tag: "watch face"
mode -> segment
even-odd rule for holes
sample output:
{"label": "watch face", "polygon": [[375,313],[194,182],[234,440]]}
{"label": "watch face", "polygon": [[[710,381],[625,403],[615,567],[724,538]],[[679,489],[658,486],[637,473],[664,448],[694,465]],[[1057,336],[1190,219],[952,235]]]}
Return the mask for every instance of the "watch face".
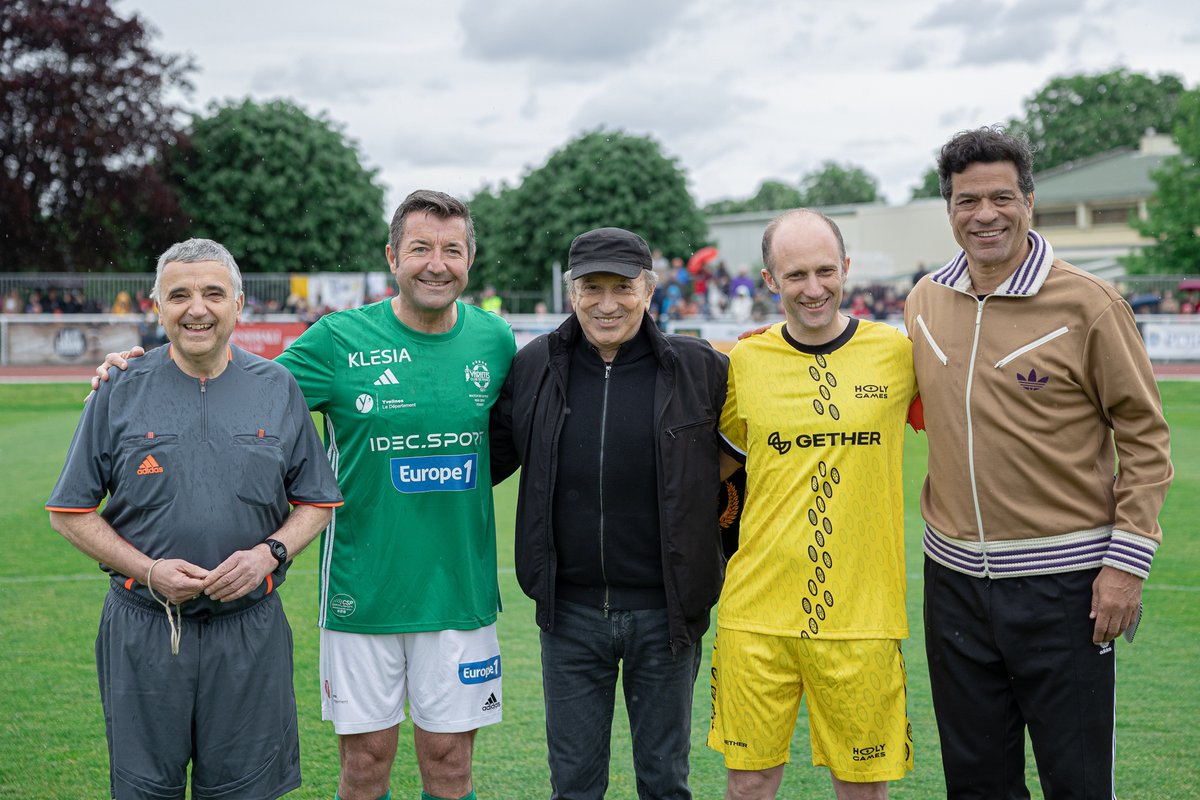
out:
{"label": "watch face", "polygon": [[272,540],[267,543],[273,555],[281,564],[287,561],[288,554],[286,546],[283,543],[276,540]]}

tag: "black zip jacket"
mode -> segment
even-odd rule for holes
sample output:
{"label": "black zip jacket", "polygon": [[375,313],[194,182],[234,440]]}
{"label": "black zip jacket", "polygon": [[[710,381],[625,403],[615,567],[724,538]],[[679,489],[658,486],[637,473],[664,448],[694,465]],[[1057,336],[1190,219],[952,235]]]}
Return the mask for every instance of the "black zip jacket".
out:
{"label": "black zip jacket", "polygon": [[[718,423],[726,392],[727,358],[699,338],[663,335],[646,315],[640,331],[649,339],[658,367],[654,393],[653,447],[656,459],[658,514],[661,536],[663,578],[673,653],[697,641],[708,628],[710,611],[719,596],[725,565],[718,519],[719,466]],[[517,576],[523,591],[537,603],[536,622],[547,631],[553,624],[557,562],[553,525],[559,439],[567,409],[566,392],[572,350],[583,332],[574,314],[555,331],[537,338],[518,352],[491,417],[490,439],[493,481],[498,483],[521,466],[516,522],[515,555]],[[607,551],[604,555],[609,564],[623,555]],[[605,499],[605,503],[623,504],[621,497]]]}

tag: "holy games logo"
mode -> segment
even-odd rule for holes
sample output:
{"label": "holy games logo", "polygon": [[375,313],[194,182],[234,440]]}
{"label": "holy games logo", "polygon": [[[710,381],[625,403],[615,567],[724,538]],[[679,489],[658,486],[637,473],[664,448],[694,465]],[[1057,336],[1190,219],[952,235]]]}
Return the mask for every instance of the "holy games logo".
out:
{"label": "holy games logo", "polygon": [[855,397],[861,399],[867,398],[888,399],[888,385],[865,384],[865,385],[855,385]]}
{"label": "holy games logo", "polygon": [[465,380],[472,383],[481,391],[485,390],[489,387],[491,377],[486,362],[482,360],[477,360],[470,363],[465,369]]}

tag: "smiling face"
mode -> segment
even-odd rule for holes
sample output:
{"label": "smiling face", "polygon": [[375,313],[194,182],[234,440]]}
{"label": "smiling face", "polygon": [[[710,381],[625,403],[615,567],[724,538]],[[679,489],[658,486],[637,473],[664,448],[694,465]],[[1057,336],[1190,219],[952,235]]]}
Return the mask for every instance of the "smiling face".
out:
{"label": "smiling face", "polygon": [[982,282],[990,291],[1013,273],[1023,260],[1029,248],[1027,237],[1033,208],[1033,194],[1024,197],[1019,189],[1017,168],[1009,161],[989,163],[974,162],[960,173],[952,173],[949,215],[955,239],[964,250],[977,290]]}
{"label": "smiling face", "polygon": [[577,316],[586,338],[598,350],[605,361],[611,361],[622,344],[632,339],[637,333],[654,291],[644,275],[632,279],[611,273],[598,272],[588,274],[571,282],[571,297]]}
{"label": "smiling face", "polygon": [[843,259],[837,239],[825,221],[813,214],[798,214],[784,219],[774,233],[771,243],[770,270],[764,269],[761,275],[770,290],[780,295],[789,334],[804,345],[821,345],[833,340],[845,329],[848,318],[839,311],[849,267],[849,257]]}
{"label": "smiling face", "polygon": [[467,286],[468,271],[471,264],[465,219],[458,217],[441,218],[428,212],[415,212],[406,217],[403,231],[397,250],[387,245],[386,254],[390,269],[396,279],[398,294],[392,301],[393,309],[400,320],[410,327],[425,332],[443,332],[452,328],[456,320],[455,302]]}
{"label": "smiling face", "polygon": [[160,321],[173,347],[173,356],[180,368],[193,377],[214,377],[220,374],[227,362],[227,345],[243,305],[243,295],[235,294],[229,269],[217,261],[171,262],[164,265],[159,280],[157,307]]}

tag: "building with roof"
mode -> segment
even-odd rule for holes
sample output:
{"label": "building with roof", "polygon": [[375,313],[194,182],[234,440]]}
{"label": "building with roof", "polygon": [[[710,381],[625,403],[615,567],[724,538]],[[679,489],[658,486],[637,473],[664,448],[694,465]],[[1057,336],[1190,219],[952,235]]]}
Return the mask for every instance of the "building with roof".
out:
{"label": "building with roof", "polygon": [[[1128,224],[1136,216],[1145,218],[1147,201],[1156,188],[1152,175],[1166,159],[1180,152],[1170,136],[1148,133],[1137,148],[1119,149],[1035,175],[1035,206],[1033,227],[1048,238],[1058,256],[1110,280],[1125,273],[1117,258],[1150,243]],[[877,203],[820,208],[837,222],[843,233],[851,260],[850,283],[893,282],[910,277],[919,267],[937,268],[959,250],[947,222],[945,202],[940,198],[914,200],[896,207]],[[709,232],[730,270],[743,263],[761,269],[761,236],[766,225],[779,211],[708,216]]]}

